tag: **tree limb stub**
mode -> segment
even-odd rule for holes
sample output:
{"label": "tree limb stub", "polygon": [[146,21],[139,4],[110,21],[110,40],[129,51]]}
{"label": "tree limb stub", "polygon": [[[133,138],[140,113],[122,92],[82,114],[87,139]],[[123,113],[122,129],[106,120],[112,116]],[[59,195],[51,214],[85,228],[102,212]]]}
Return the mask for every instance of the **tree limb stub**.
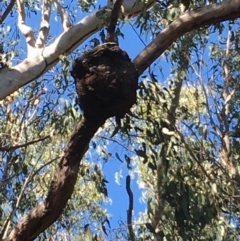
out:
{"label": "tree limb stub", "polygon": [[210,5],[190,11],[184,14],[177,19],[167,27],[160,33],[158,35],[133,61],[138,70],[139,76],[146,69],[175,41],[186,33],[203,26],[212,24],[228,20],[232,20],[240,17],[240,1],[236,0],[226,0],[218,4],[214,4]]}
{"label": "tree limb stub", "polygon": [[115,30],[117,22],[119,18],[119,14],[121,10],[121,5],[122,7],[123,0],[116,0],[115,4],[114,4],[110,18],[110,22],[107,30],[108,34],[107,32],[107,41],[110,42],[115,42]]}
{"label": "tree limb stub", "polygon": [[78,123],[75,129],[70,137],[62,158],[61,157],[60,163],[49,189],[49,192],[44,202],[39,205],[35,208],[18,223],[14,228],[9,235],[7,239],[9,241],[29,241],[33,240],[42,232],[52,224],[59,216],[62,212],[65,206],[73,191],[76,182],[79,169],[80,162],[83,156],[88,148],[88,144],[91,139],[98,128],[104,124],[105,119],[95,119],[94,121],[90,121],[83,117],[83,120]]}

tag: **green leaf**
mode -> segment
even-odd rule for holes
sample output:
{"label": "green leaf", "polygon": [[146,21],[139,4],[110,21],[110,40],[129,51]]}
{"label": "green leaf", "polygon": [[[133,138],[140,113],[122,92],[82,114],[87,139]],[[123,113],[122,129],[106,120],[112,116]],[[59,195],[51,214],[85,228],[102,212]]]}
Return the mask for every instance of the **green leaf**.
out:
{"label": "green leaf", "polygon": [[146,156],[146,152],[143,150],[137,150],[135,149],[136,154],[141,157],[145,158]]}
{"label": "green leaf", "polygon": [[121,162],[123,163],[123,162],[120,157],[118,153],[115,153],[116,158]]}
{"label": "green leaf", "polygon": [[118,124],[113,131],[110,137],[111,138],[115,136],[119,131],[120,130],[120,126]]}
{"label": "green leaf", "polygon": [[146,228],[150,231],[148,232],[155,233],[155,230],[151,224],[152,223],[145,223]]}

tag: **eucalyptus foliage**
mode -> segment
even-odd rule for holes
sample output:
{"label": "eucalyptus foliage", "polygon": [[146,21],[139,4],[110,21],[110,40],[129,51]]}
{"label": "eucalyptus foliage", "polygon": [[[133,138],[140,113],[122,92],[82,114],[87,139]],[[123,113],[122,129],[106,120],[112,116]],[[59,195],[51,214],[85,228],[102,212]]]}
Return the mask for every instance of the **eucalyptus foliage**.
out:
{"label": "eucalyptus foliage", "polygon": [[[82,161],[78,180],[73,194],[64,211],[57,221],[36,239],[39,240],[125,240],[134,241],[154,240],[158,241],[183,240],[238,240],[240,235],[239,202],[240,139],[239,62],[240,37],[239,19],[200,28],[184,35],[171,45],[149,68],[139,79],[139,83],[137,103],[121,122],[121,126],[117,125],[113,119],[108,120],[91,141],[88,152]],[[104,29],[68,56],[59,56],[60,62],[37,80],[27,85],[0,101],[0,238],[4,238],[14,225],[30,210],[42,201],[46,194],[66,142],[75,125],[83,116],[78,106],[74,83],[70,76],[71,61],[88,48],[104,41],[106,33]],[[124,41],[124,26],[129,26],[138,34],[134,36],[146,44],[167,26],[185,12],[217,1],[162,1],[133,19],[124,18],[116,31],[119,42]],[[25,48],[15,23],[16,9],[13,8],[10,15],[0,26],[2,67],[10,67],[25,58]],[[108,185],[125,185],[125,180],[128,173],[139,190],[132,189],[134,200],[134,209],[141,201],[142,212],[134,213],[131,225],[127,223],[126,212],[122,216],[120,220],[107,210],[114,203],[114,198],[108,195]],[[94,1],[73,1],[64,5],[72,21],[84,12],[90,13],[100,5]],[[39,1],[24,1],[28,16],[33,20],[39,16],[41,8]],[[116,184],[109,183],[103,168],[111,162],[119,162],[120,169],[115,172]],[[59,25],[60,19],[55,11],[54,24]],[[133,226],[134,238],[129,235],[129,226]],[[130,201],[126,198],[121,201],[128,207]],[[47,41],[51,43],[54,37],[53,32]],[[140,190],[142,196],[138,199],[135,193]],[[112,227],[111,222],[118,223],[118,227]]]}

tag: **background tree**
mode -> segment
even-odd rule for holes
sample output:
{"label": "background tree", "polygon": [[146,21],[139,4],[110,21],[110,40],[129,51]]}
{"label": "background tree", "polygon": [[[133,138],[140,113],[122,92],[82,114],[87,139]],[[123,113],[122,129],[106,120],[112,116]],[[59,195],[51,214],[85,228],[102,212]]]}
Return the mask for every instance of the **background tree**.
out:
{"label": "background tree", "polygon": [[[70,2],[46,1],[19,1],[2,2],[1,31],[2,39],[1,43],[0,98],[1,131],[0,138],[1,164],[1,224],[1,239],[18,240],[113,240],[239,240],[239,171],[239,143],[238,85],[239,69],[238,65],[240,4],[238,0],[212,1],[199,1],[123,2],[121,15],[116,33],[116,39],[122,36],[121,23],[132,24],[139,37],[143,36],[152,39],[133,61],[140,75],[137,103],[123,121],[121,126],[115,126],[114,122],[100,118],[90,123],[81,115],[77,106],[74,82],[69,75],[70,62],[86,47],[79,45],[95,33],[99,33],[87,43],[89,48],[106,40],[104,26],[108,26],[112,4],[97,10],[78,22],[79,11],[89,12],[99,6],[93,2]],[[97,153],[105,162],[114,157],[120,160],[125,160],[129,173],[126,177],[126,190],[129,196],[129,208],[126,223],[122,222],[117,230],[111,230],[108,211],[100,204],[111,202],[107,196],[106,179],[100,164],[93,163]],[[142,190],[142,199],[146,204],[146,211],[132,218],[134,192],[129,181],[135,177]],[[49,28],[54,17],[62,22],[63,32],[56,38]],[[168,65],[169,72],[162,69],[158,61],[154,62],[161,54]],[[40,26],[28,26],[25,21],[36,18],[41,20]],[[125,152],[115,152],[115,145],[121,145]],[[19,31],[25,36],[26,47]],[[18,13],[18,27],[15,26],[15,20]],[[83,154],[90,148],[82,161]]]}

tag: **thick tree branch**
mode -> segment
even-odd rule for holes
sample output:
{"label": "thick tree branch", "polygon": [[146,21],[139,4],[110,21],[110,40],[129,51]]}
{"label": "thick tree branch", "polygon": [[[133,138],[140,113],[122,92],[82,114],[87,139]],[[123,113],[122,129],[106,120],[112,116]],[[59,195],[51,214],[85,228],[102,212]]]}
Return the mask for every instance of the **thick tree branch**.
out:
{"label": "thick tree branch", "polygon": [[14,228],[9,235],[7,239],[9,241],[30,241],[34,240],[37,236],[47,228],[57,219],[62,212],[65,206],[73,191],[74,187],[78,174],[80,162],[83,156],[88,148],[88,144],[94,134],[100,126],[104,124],[105,120],[101,119],[92,121],[90,121],[84,118],[83,120],[79,122],[72,134],[67,144],[63,155],[60,161],[59,165],[49,189],[49,192],[44,202],[39,205],[35,208],[20,221]]}
{"label": "thick tree branch", "polygon": [[86,17],[66,32],[62,34],[56,39],[54,43],[45,48],[41,53],[34,51],[32,56],[26,59],[19,64],[15,66],[11,69],[2,69],[0,72],[0,81],[1,85],[0,92],[0,100],[12,93],[19,88],[24,85],[38,78],[47,71],[59,61],[59,56],[63,54],[69,54],[72,50],[76,49],[79,45],[81,43],[89,37],[100,29],[104,25],[104,20],[97,17],[95,12]]}
{"label": "thick tree branch", "polygon": [[12,9],[16,1],[17,0],[11,0],[5,11],[0,17],[0,24],[2,24]]}
{"label": "thick tree branch", "polygon": [[[0,100],[12,93],[24,85],[38,78],[47,71],[59,61],[59,56],[63,54],[69,54],[88,38],[99,30],[103,27],[105,23],[105,19],[101,17],[102,13],[106,7],[95,12],[89,15],[63,33],[56,39],[54,43],[42,49],[36,50],[36,49],[29,53],[32,56],[30,56],[19,64],[15,66],[11,69],[2,69],[0,72],[0,82],[1,86],[0,91]],[[133,15],[145,6],[142,2],[136,3],[136,0],[128,0],[123,2],[124,9],[128,14],[132,13]]]}
{"label": "thick tree branch", "polygon": [[51,6],[51,1],[49,0],[44,0],[43,3],[42,15],[42,19],[39,33],[38,37],[36,41],[36,47],[38,48],[42,48],[44,45],[49,33],[50,27],[49,20],[50,22]]}
{"label": "thick tree branch", "polygon": [[71,28],[71,24],[68,16],[66,12],[63,7],[59,4],[58,0],[53,0],[53,3],[61,18],[62,22],[63,30],[66,31],[69,29],[70,26]]}
{"label": "thick tree branch", "polygon": [[203,26],[224,21],[229,20],[235,19],[240,17],[240,0],[226,0],[218,4],[214,4],[203,7],[186,13],[181,16],[162,31],[133,61],[139,72],[139,76],[146,69],[178,38],[182,36],[186,33]]}
{"label": "thick tree branch", "polygon": [[[68,54],[78,47],[81,43],[102,27],[104,23],[104,19],[101,19],[98,14],[94,13],[88,16],[59,36],[54,43],[44,49],[41,54],[38,53],[34,56],[25,60],[11,69],[0,71],[0,81],[1,85],[0,94],[0,99],[2,99],[22,86],[34,80],[43,74],[57,63],[61,54]],[[158,35],[155,40],[144,49],[133,61],[139,71],[139,75],[154,61],[179,37],[192,30],[209,24],[237,18],[240,17],[240,1],[236,0],[226,0],[218,4],[209,5],[186,13],[176,20]],[[132,12],[133,16],[139,8],[138,4],[133,5]],[[134,1],[124,1],[123,5],[126,10],[127,6]]]}
{"label": "thick tree branch", "polygon": [[18,14],[18,26],[23,35],[26,37],[26,41],[28,45],[28,54],[31,50],[30,46],[31,47],[33,48],[35,45],[34,35],[32,29],[28,26],[27,26],[25,21],[26,17],[24,5],[24,1],[22,0],[17,0]]}

